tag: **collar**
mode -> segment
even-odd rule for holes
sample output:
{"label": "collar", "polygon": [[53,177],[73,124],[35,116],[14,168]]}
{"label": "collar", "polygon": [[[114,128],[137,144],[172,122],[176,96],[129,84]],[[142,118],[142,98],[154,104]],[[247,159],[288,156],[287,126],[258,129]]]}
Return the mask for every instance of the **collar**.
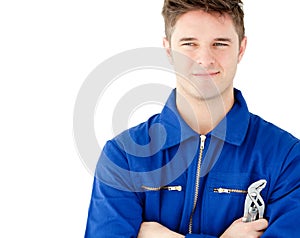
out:
{"label": "collar", "polygon": [[[226,142],[237,146],[241,145],[246,135],[248,128],[249,124],[250,116],[247,105],[241,91],[234,89],[235,102],[232,108],[218,125],[208,134],[218,138]],[[167,133],[166,143],[162,148],[168,148],[176,145],[192,137],[199,137],[198,133],[192,130],[182,118],[179,113],[176,106],[176,88],[171,93],[160,115],[159,120],[163,126]]]}

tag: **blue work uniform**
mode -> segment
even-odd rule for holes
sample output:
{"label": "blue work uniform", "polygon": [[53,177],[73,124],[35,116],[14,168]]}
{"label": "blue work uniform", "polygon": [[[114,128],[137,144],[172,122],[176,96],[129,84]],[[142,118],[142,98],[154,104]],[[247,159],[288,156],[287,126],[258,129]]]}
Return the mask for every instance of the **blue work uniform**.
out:
{"label": "blue work uniform", "polygon": [[231,225],[233,221],[243,216],[245,199],[249,185],[263,178],[268,182],[260,194],[265,202],[265,210],[264,217],[269,221],[269,225],[262,237],[280,237],[295,238],[300,237],[300,170],[300,141],[285,131],[249,112],[245,101],[240,91],[235,88],[234,93],[235,101],[232,108],[214,130],[205,135],[200,135],[191,129],[181,117],[176,107],[176,90],[173,90],[161,113],[153,116],[147,121],[122,133],[106,143],[97,165],[87,223],[85,238],[96,238],[137,237],[141,223],[145,221],[155,221],[172,230],[188,237],[219,237]]}

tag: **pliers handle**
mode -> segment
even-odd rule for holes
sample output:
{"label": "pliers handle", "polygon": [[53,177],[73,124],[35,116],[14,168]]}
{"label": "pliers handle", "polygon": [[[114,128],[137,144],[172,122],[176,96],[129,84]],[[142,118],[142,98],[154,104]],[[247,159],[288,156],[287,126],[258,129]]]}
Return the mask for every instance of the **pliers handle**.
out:
{"label": "pliers handle", "polygon": [[263,199],[260,194],[260,193],[265,187],[267,183],[267,182],[264,178],[260,180],[253,183],[248,187],[248,191],[247,196],[245,201],[244,210],[243,222],[249,222],[254,221],[263,217],[265,206],[264,200]]}

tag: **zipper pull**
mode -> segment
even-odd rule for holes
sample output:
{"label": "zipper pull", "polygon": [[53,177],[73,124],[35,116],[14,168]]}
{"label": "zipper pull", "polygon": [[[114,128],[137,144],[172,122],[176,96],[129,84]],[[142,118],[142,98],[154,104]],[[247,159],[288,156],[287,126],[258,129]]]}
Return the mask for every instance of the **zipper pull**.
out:
{"label": "zipper pull", "polygon": [[220,193],[230,193],[229,189],[221,188],[217,188],[213,190],[215,191],[213,192]]}
{"label": "zipper pull", "polygon": [[168,191],[182,191],[182,186],[169,186],[167,187]]}
{"label": "zipper pull", "polygon": [[200,135],[200,141],[201,139],[200,145],[200,149],[202,149],[203,151],[206,137],[205,135]]}

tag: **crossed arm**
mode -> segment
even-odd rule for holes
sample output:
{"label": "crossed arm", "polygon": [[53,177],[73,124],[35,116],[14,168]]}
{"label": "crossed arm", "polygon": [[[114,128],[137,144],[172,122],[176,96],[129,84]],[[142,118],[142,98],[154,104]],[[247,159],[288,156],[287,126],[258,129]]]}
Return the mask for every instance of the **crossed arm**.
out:
{"label": "crossed arm", "polygon": [[[142,221],[143,207],[142,198],[136,193],[122,191],[115,189],[95,178],[85,237],[87,238],[102,237],[107,237],[107,233],[112,237],[124,237],[124,234],[130,234],[126,237],[136,237],[138,232],[138,238],[146,238],[150,237],[167,238],[185,237],[190,238],[217,238],[213,236],[202,234],[179,234],[155,222],[144,222],[140,225]],[[263,219],[248,223],[244,223],[239,219],[233,222],[219,238],[237,238],[241,237],[248,238],[256,238],[261,236],[270,237],[275,237],[279,234],[283,237],[299,237],[300,231],[299,221],[300,207],[298,202],[300,197],[300,179],[299,175],[300,167],[300,142],[290,152],[288,157],[285,160],[285,164],[281,166],[280,175],[277,180],[270,181],[272,192],[268,199],[265,215],[268,219],[269,223]]]}
{"label": "crossed arm", "polygon": [[[267,220],[263,219],[260,219],[253,222],[246,223],[242,222],[242,219],[237,219],[239,220],[234,221],[230,227],[222,234],[220,238],[259,238],[263,233],[266,228],[267,228],[268,224]],[[139,231],[138,238],[150,238],[154,237],[165,238],[181,238],[185,237],[185,236],[172,231],[167,228],[156,222],[144,222],[141,226]]]}

